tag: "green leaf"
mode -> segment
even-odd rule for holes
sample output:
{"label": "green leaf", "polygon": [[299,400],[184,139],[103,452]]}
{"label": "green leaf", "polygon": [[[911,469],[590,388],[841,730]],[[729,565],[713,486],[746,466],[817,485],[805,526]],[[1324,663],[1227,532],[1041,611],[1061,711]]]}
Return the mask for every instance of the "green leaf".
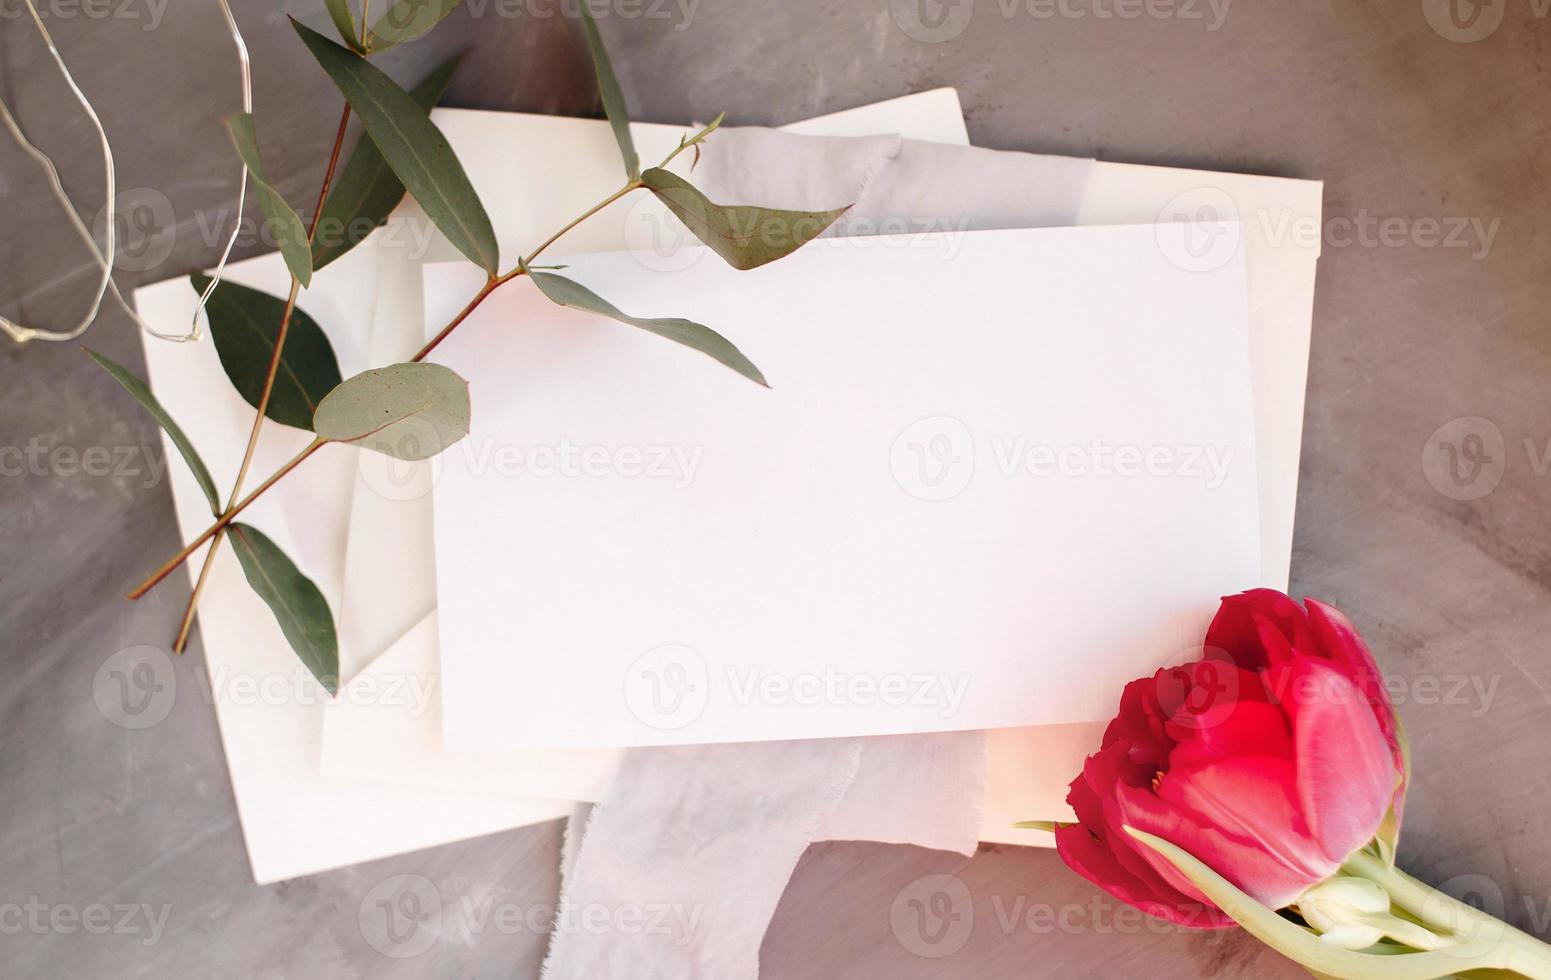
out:
{"label": "green leaf", "polygon": [[[384,159],[370,135],[363,135],[336,179],[322,211],[313,237],[312,254],[314,270],[320,270],[349,251],[385,222],[404,196],[405,188]],[[428,114],[445,91],[465,52],[460,52],[433,70],[410,94],[418,106]]]}
{"label": "green leaf", "polygon": [[392,170],[440,230],[457,249],[493,276],[498,271],[499,251],[490,220],[467,175],[447,141],[422,108],[387,75],[360,56],[331,41],[292,18],[294,28],[347,99]]}
{"label": "green leaf", "polygon": [[108,357],[90,349],[83,348],[90,357],[111,376],[152,415],[171,440],[189,467],[206,497],[215,516],[220,517],[220,508],[217,490],[211,475],[189,439],[151,391],[147,383]]}
{"label": "green leaf", "polygon": [[[256,409],[273,354],[286,303],[278,298],[224,279],[215,289],[206,308],[213,342],[223,368],[239,394]],[[294,309],[266,414],[271,421],[310,431],[317,404],[340,383],[341,375],[333,349],[319,325],[299,308]],[[196,292],[203,292],[211,280],[196,274],[190,278]]]}
{"label": "green leaf", "polygon": [[399,0],[367,30],[365,50],[374,54],[384,51],[398,44],[418,38],[428,32],[454,11],[463,0]]}
{"label": "green leaf", "polygon": [[1040,830],[1053,833],[1057,830],[1070,824],[1057,821],[1037,820],[1015,822],[1012,826],[1016,829],[1029,829]]}
{"label": "green leaf", "polygon": [[651,168],[641,175],[642,181],[689,229],[694,235],[736,269],[749,270],[786,256],[817,236],[848,210],[850,206],[830,211],[791,211],[748,206],[724,206],[713,203],[681,177],[660,168]]}
{"label": "green leaf", "polygon": [[329,608],[321,592],[269,538],[250,525],[234,521],[226,529],[250,585],[270,608],[292,648],[302,662],[331,695],[337,694],[339,675],[337,637]]}
{"label": "green leaf", "polygon": [[768,383],[760,370],[732,343],[710,328],[695,322],[679,318],[648,319],[629,316],[587,288],[567,278],[549,273],[530,270],[528,274],[545,296],[558,305],[597,314],[634,326],[706,354],[747,378],[768,388]]}
{"label": "green leaf", "polygon": [[596,74],[601,101],[620,149],[628,180],[635,181],[640,175],[639,158],[630,132],[628,115],[624,98],[593,16],[586,0],[582,0],[580,4],[587,39]]}
{"label": "green leaf", "polygon": [[306,229],[301,219],[270,182],[261,160],[252,115],[247,113],[238,113],[226,118],[226,123],[233,142],[252,178],[255,195],[275,234],[280,251],[293,276],[305,287],[310,285],[312,273],[311,250]]}
{"label": "green leaf", "polygon": [[469,430],[470,406],[467,382],[449,368],[431,362],[397,364],[364,372],[340,384],[319,405],[315,419],[316,432],[322,438],[356,445],[408,461],[431,458],[467,435]]}
{"label": "green leaf", "polygon": [[343,41],[353,50],[360,51],[360,42],[356,25],[347,0],[325,0],[325,5],[332,20]]}
{"label": "green leaf", "polygon": [[1416,952],[1383,956],[1344,949],[1321,940],[1316,933],[1295,923],[1252,898],[1189,853],[1166,840],[1128,826],[1126,832],[1164,857],[1217,907],[1261,941],[1314,973],[1356,980],[1430,980],[1470,969],[1504,967],[1512,954],[1507,943],[1493,942],[1462,944],[1446,951]]}

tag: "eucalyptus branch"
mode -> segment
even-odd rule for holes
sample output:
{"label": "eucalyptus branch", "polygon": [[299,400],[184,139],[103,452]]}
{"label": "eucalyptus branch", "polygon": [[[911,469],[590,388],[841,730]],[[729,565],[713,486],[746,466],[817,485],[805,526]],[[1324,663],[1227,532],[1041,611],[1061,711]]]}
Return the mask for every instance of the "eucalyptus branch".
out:
{"label": "eucalyptus branch", "polygon": [[[527,273],[527,264],[580,224],[630,193],[645,186],[635,179],[608,196],[551,235],[513,269],[501,275],[492,276],[464,308],[409,360],[420,362],[475,311],[479,305],[502,285]],[[232,520],[255,499],[325,444],[326,440],[318,439],[308,446],[296,457],[285,464],[242,500],[229,505],[214,523],[128,594],[129,599],[139,599],[163,580],[207,541],[217,537]],[[686,139],[662,161],[664,166],[680,153],[703,139],[721,121],[719,116],[717,121],[691,138]],[[198,599],[198,584],[191,600]]]}
{"label": "eucalyptus branch", "polygon": [[[275,345],[256,407],[255,417],[226,508],[220,516],[230,521],[254,457],[282,359],[283,350],[298,299],[301,283],[293,273],[288,297],[277,331]],[[348,100],[343,109],[315,208],[308,228],[307,243],[310,248],[315,239],[326,200],[338,167],[351,113]],[[196,609],[222,539],[222,532],[218,529],[213,536],[200,573],[193,588],[173,644],[173,651],[182,652],[186,645]]]}
{"label": "eucalyptus branch", "polygon": [[659,165],[660,169],[665,168],[681,153],[686,149],[695,148],[698,160],[698,148],[721,124],[725,117],[725,112],[721,113],[700,131],[691,137],[681,139],[680,145],[673,151],[667,155]]}

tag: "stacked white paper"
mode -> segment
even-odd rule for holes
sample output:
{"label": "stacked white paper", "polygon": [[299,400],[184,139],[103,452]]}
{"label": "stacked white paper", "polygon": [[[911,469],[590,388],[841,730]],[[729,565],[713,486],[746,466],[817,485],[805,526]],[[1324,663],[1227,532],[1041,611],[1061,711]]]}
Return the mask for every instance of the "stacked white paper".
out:
{"label": "stacked white paper", "polygon": [[[777,658],[796,648],[820,659],[795,661],[797,672],[855,655],[847,668],[852,674],[960,672],[971,677],[971,690],[947,720],[927,712],[861,710],[805,711],[768,703],[752,712],[706,709],[675,735],[630,711],[623,669],[652,650],[676,645],[662,638],[707,624],[682,613],[659,622],[649,619],[663,609],[668,573],[721,575],[760,567],[742,561],[749,541],[719,557],[708,547],[667,565],[660,555],[646,589],[632,588],[629,566],[651,556],[651,534],[639,534],[624,542],[629,559],[612,569],[580,560],[569,571],[618,599],[612,621],[602,614],[611,604],[574,605],[568,611],[596,610],[583,631],[567,631],[554,621],[542,627],[480,619],[478,611],[509,595],[474,589],[460,576],[453,591],[443,583],[442,601],[468,602],[454,615],[432,616],[438,589],[431,577],[430,470],[407,477],[347,450],[328,450],[254,509],[249,516],[287,549],[341,612],[343,674],[356,677],[354,690],[378,691],[324,707],[315,696],[293,695],[253,703],[231,697],[222,679],[248,675],[294,677],[297,690],[306,689],[306,673],[290,653],[261,602],[248,592],[234,561],[218,561],[202,606],[201,627],[216,693],[217,708],[256,879],[270,881],[567,814],[570,799],[597,799],[607,785],[623,744],[942,730],[1087,720],[1087,724],[993,732],[984,839],[1041,843],[1039,835],[1008,830],[1011,820],[1052,814],[1075,760],[1097,739],[1092,721],[1108,715],[1117,689],[1110,679],[1083,689],[1069,673],[1042,686],[1015,654],[1025,650],[1062,670],[1073,660],[1060,654],[1074,643],[1094,643],[1074,627],[1080,615],[1116,630],[1098,642],[1116,676],[1155,665],[1184,649],[1219,593],[1257,584],[1286,584],[1316,250],[1300,247],[1296,236],[1277,237],[1274,229],[1320,214],[1318,183],[1094,163],[1084,185],[1069,192],[1076,225],[1108,225],[1173,220],[1176,213],[1198,215],[1202,198],[1218,205],[1213,215],[1242,219],[1236,252],[1215,267],[1179,277],[1158,266],[1145,288],[1163,291],[1118,296],[1104,323],[1145,314],[1162,336],[1186,336],[1201,323],[1170,313],[1182,303],[1203,303],[1214,311],[1205,318],[1213,342],[1188,347],[1204,361],[1181,356],[1179,344],[1154,343],[1146,352],[1169,360],[1174,394],[1189,380],[1192,394],[1180,406],[1200,408],[1194,397],[1219,400],[1225,411],[1169,418],[1235,458],[1209,500],[1230,501],[1221,514],[1199,506],[1166,547],[1180,549],[1187,527],[1211,539],[1176,551],[1191,576],[1170,599],[1155,591],[1160,581],[1109,580],[1115,588],[1150,597],[1128,624],[1115,624],[1115,605],[1078,609],[1082,590],[1068,589],[1061,603],[1035,607],[1044,623],[1054,613],[1072,613],[1060,630],[1048,633],[986,618],[988,608],[1006,609],[1020,587],[1033,592],[1048,564],[1018,562],[1014,549],[996,550],[990,534],[975,534],[971,506],[935,508],[956,516],[925,538],[935,548],[914,567],[940,570],[955,541],[971,541],[985,549],[962,552],[965,592],[944,576],[923,584],[898,575],[900,563],[912,556],[902,545],[887,555],[867,556],[862,546],[869,533],[921,534],[908,512],[922,501],[903,491],[887,462],[893,440],[918,418],[966,415],[966,407],[914,409],[903,391],[887,410],[921,413],[884,434],[873,472],[854,466],[846,447],[873,436],[825,429],[807,405],[758,400],[762,396],[835,397],[831,416],[859,425],[858,407],[876,413],[875,427],[886,431],[884,404],[863,396],[877,387],[843,383],[855,377],[839,370],[838,352],[825,351],[818,333],[781,335],[780,308],[796,309],[805,328],[841,311],[814,298],[863,297],[835,324],[860,322],[873,328],[871,351],[886,354],[884,381],[896,381],[925,360],[951,364],[955,349],[967,359],[953,380],[964,400],[979,395],[975,407],[1002,411],[990,429],[1011,430],[1048,415],[1060,404],[1095,406],[1090,397],[1149,381],[1145,371],[1114,375],[1115,387],[1085,393],[1068,378],[1043,377],[1029,387],[1051,400],[1018,405],[992,395],[1012,390],[1013,367],[1048,367],[1033,343],[1002,359],[987,358],[992,338],[1028,340],[1033,335],[997,318],[997,310],[1027,303],[1030,297],[995,291],[1010,273],[1035,283],[1025,270],[1059,262],[1068,245],[1046,246],[1037,263],[989,274],[1004,249],[976,253],[939,298],[917,292],[918,302],[906,304],[888,277],[914,282],[926,275],[880,252],[813,251],[770,267],[763,320],[745,315],[757,279],[717,281],[715,262],[697,263],[686,273],[663,274],[626,257],[577,256],[568,272],[632,312],[648,315],[692,315],[725,331],[771,374],[777,391],[763,392],[694,354],[609,321],[584,322],[535,304],[524,284],[496,298],[535,329],[494,334],[489,324],[469,323],[447,348],[449,357],[467,356],[482,331],[490,369],[499,361],[498,344],[513,343],[519,371],[535,352],[550,359],[521,377],[524,402],[499,406],[500,388],[474,380],[476,425],[535,427],[485,430],[481,434],[530,447],[538,434],[581,424],[592,443],[668,443],[739,448],[727,430],[737,423],[756,424],[771,410],[760,438],[779,444],[780,425],[800,424],[804,437],[834,436],[822,449],[843,466],[812,471],[845,477],[853,511],[860,504],[871,524],[839,539],[849,554],[836,555],[836,570],[859,558],[874,557],[883,577],[859,588],[860,598],[875,602],[869,619],[859,609],[836,607],[850,619],[825,621],[816,581],[791,620],[811,619],[822,644],[805,643],[774,611],[740,605],[730,593],[715,607],[719,630],[689,644],[722,679],[737,656],[749,655],[791,671],[794,660]],[[603,122],[438,111],[437,118],[471,174],[512,254],[618,184],[616,149]],[[345,375],[405,355],[419,343],[426,305],[448,300],[462,282],[458,270],[435,273],[436,287],[423,293],[417,270],[422,258],[453,258],[433,239],[427,252],[392,247],[415,239],[400,235],[381,249],[377,239],[323,274],[301,301],[331,335]],[[233,475],[251,412],[229,388],[208,345],[165,345],[152,340],[146,349],[153,382],[170,410],[185,425],[220,482]],[[565,554],[566,529],[587,531],[587,515],[615,514],[614,527],[644,501],[638,495],[607,499],[608,487],[591,485],[568,502],[557,481],[512,489],[480,489],[463,457],[444,460],[436,494],[459,493],[469,508],[508,508],[516,520],[540,506],[555,519],[542,549],[531,551],[514,539],[503,544],[523,555]],[[1052,536],[1047,543],[1081,553],[1078,521],[1039,523],[1065,508],[1094,506],[1106,516],[1088,526],[1102,528],[1129,504],[1145,512],[1121,527],[1133,545],[1159,524],[1147,501],[1178,505],[1132,487],[1098,487],[1092,500],[1049,497],[1027,514],[1019,511],[1016,482],[1003,480],[992,510],[996,527]],[[901,133],[919,139],[963,142],[962,119],[952,92],[939,91],[841,115],[808,130],[830,136]],[[733,478],[761,461],[745,455],[695,481],[680,501],[666,496],[666,524],[689,536],[749,532],[734,508],[697,518],[736,485]],[[740,583],[743,598],[760,589],[775,594],[824,539],[816,528],[799,549],[777,486],[755,501],[764,536],[784,536],[783,576],[768,567],[769,580]],[[643,244],[628,236],[667,220],[638,206],[607,213],[560,249],[584,253]],[[193,291],[182,281],[142,289],[137,295],[143,314],[174,322],[192,309]],[[458,575],[466,557],[498,553],[471,532],[451,536],[437,529],[440,574]],[[189,538],[206,524],[202,494],[181,471],[172,478],[181,527]],[[286,275],[277,255],[234,266],[233,279],[283,294]],[[277,464],[298,449],[304,436],[271,426],[266,429],[255,471]],[[910,593],[909,586],[933,587],[978,612],[971,624],[932,619],[928,592]],[[1090,232],[1102,255],[1131,254],[1127,271],[1138,272],[1149,259],[1136,239],[1125,247],[1126,230]],[[607,670],[554,672],[591,645],[605,642],[626,650]],[[636,126],[636,138],[645,160],[675,143],[681,128]],[[976,392],[972,357],[1009,369],[995,388]],[[1161,430],[1121,429],[1108,436],[1113,443],[1169,442]],[[893,511],[867,508],[879,471],[891,482]],[[607,637],[595,631],[649,623],[659,637],[644,645],[624,631]],[[440,665],[454,650],[461,661],[451,674],[452,690],[440,690]],[[542,584],[541,566],[529,563],[518,568],[523,586]],[[978,326],[987,330],[983,346],[948,344]],[[386,530],[396,536],[387,557],[361,543],[379,539]],[[1091,378],[1094,348],[1066,363]],[[780,649],[750,651],[747,637],[780,638]],[[859,587],[824,567],[827,591]],[[1111,281],[1085,281],[1091,295],[1120,293]],[[954,338],[925,329],[886,331],[902,322],[922,328],[956,326]],[[1076,441],[1075,423],[1044,441],[1063,444]],[[821,282],[837,264],[851,272],[848,282]],[[957,300],[973,294],[982,304],[973,318]],[[1119,635],[1127,629],[1151,640],[1128,647]],[[524,650],[508,667],[496,661],[515,644]],[[885,345],[885,335],[920,341],[919,347]],[[867,622],[884,632],[848,643]],[[1120,533],[1091,543],[1111,550],[1122,545]],[[441,736],[444,722],[460,750],[447,752]],[[1182,597],[1187,589],[1198,589],[1195,608],[1185,610]],[[607,540],[592,534],[588,545],[595,559]],[[1080,574],[1103,575],[1106,567],[1095,559]],[[477,357],[457,366],[471,376],[480,368]],[[450,626],[457,636],[439,645],[437,631]],[[476,641],[468,638],[473,624],[488,627]],[[1069,264],[1060,267],[1066,280],[1082,271]],[[554,704],[579,705],[586,710],[551,711]],[[1053,283],[1040,280],[1038,295],[1049,296]],[[715,582],[706,577],[698,586],[715,595]],[[1152,260],[1158,257],[1158,242],[1150,229]],[[930,382],[917,376],[916,391],[929,390]],[[835,837],[866,835],[841,827]],[[595,746],[575,749],[537,748],[544,745]],[[684,288],[685,276],[697,277],[693,291]],[[642,532],[652,531],[652,518],[642,518]],[[1130,333],[1128,342],[1158,339]],[[949,649],[972,659],[944,658]],[[920,317],[922,304],[939,318]],[[343,536],[350,527],[349,561]],[[723,428],[692,429],[715,421]],[[824,514],[833,530],[837,513]],[[533,179],[511,181],[513,171]],[[780,471],[764,470],[765,483]],[[494,706],[508,705],[504,720]],[[745,673],[754,662],[736,663]],[[723,408],[727,416],[704,417]],[[571,600],[564,592],[547,599]],[[489,306],[489,318],[504,307]]]}

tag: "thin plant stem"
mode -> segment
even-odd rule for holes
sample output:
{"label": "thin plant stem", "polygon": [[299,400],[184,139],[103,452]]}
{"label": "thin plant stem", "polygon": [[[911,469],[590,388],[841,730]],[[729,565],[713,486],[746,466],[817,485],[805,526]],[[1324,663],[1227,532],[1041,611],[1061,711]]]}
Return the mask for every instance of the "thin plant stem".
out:
{"label": "thin plant stem", "polygon": [[[275,345],[260,395],[245,451],[223,515],[230,512],[237,501],[253,460],[282,358],[283,351],[301,287],[300,281],[293,275],[287,300],[277,332]],[[181,653],[185,648],[197,607],[223,536],[222,532],[217,532],[213,539],[191,593],[172,646],[173,651]],[[308,230],[308,245],[314,241],[324,206],[338,166],[351,112],[347,101],[338,125],[329,160]]]}
{"label": "thin plant stem", "polygon": [[207,541],[213,537],[230,523],[257,498],[328,442],[324,439],[316,439],[272,474],[233,507],[221,515],[215,522],[164,564],[145,581],[128,594],[129,599],[138,599],[164,579]]}
{"label": "thin plant stem", "polygon": [[1344,867],[1348,873],[1374,881],[1385,889],[1394,904],[1431,931],[1459,943],[1498,944],[1513,964],[1508,967],[1529,977],[1551,977],[1551,945],[1416,879],[1364,849],[1349,857]]}

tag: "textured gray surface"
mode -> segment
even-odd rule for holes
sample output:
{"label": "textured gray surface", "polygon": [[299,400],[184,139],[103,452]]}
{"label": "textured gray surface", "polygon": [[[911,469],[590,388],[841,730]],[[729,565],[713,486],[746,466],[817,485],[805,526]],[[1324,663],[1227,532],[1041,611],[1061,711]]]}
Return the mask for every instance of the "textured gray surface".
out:
{"label": "textured gray surface", "polygon": [[[1399,685],[1418,762],[1402,863],[1544,933],[1551,918],[1551,864],[1540,835],[1550,801],[1544,747],[1551,732],[1551,521],[1551,339],[1550,24],[1534,0],[1485,3],[1473,42],[1433,0],[1250,3],[966,0],[710,0],[618,2],[603,26],[636,118],[674,122],[726,110],[735,123],[779,123],[940,84],[959,87],[977,145],[1322,178],[1328,187],[1294,558],[1294,590],[1332,600],[1356,620]],[[0,345],[0,395],[0,663],[0,976],[534,977],[546,938],[528,925],[459,932],[414,959],[380,955],[359,924],[375,887],[397,873],[429,877],[452,909],[484,896],[520,912],[554,901],[559,825],[519,831],[269,887],[251,884],[211,708],[202,698],[180,698],[167,721],[139,732],[109,724],[93,698],[93,678],[110,653],[132,644],[164,644],[187,593],[181,582],[129,604],[122,589],[176,544],[169,492],[137,456],[135,474],[74,473],[88,447],[160,452],[152,426],[72,345]],[[1161,934],[1123,913],[1044,852],[987,847],[972,860],[880,845],[821,844],[803,859],[763,946],[766,977],[1301,975],[1242,936]],[[218,120],[237,104],[215,4],[55,0],[50,24],[115,139],[122,189],[152,188],[170,200],[177,233],[140,246],[119,273],[126,287],[204,266],[215,250],[200,217],[231,207],[234,169]],[[457,106],[587,114],[595,105],[578,36],[549,0],[468,2],[432,39],[383,60],[406,78],[463,45],[474,49],[446,101]],[[339,102],[284,23],[288,11],[322,26],[321,2],[241,0],[237,11],[254,53],[258,113],[272,172],[295,201],[307,201],[319,179]],[[57,323],[78,309],[91,269],[27,159],[0,138],[0,311]],[[103,204],[91,136],[14,1],[0,5],[0,89],[38,141],[55,154],[87,217]],[[934,947],[890,929],[890,907],[942,874],[957,876],[973,927]],[[138,342],[121,316],[104,315],[91,342],[139,368]],[[197,690],[198,639],[177,666],[180,689]],[[1479,458],[1449,475],[1446,442]]]}

